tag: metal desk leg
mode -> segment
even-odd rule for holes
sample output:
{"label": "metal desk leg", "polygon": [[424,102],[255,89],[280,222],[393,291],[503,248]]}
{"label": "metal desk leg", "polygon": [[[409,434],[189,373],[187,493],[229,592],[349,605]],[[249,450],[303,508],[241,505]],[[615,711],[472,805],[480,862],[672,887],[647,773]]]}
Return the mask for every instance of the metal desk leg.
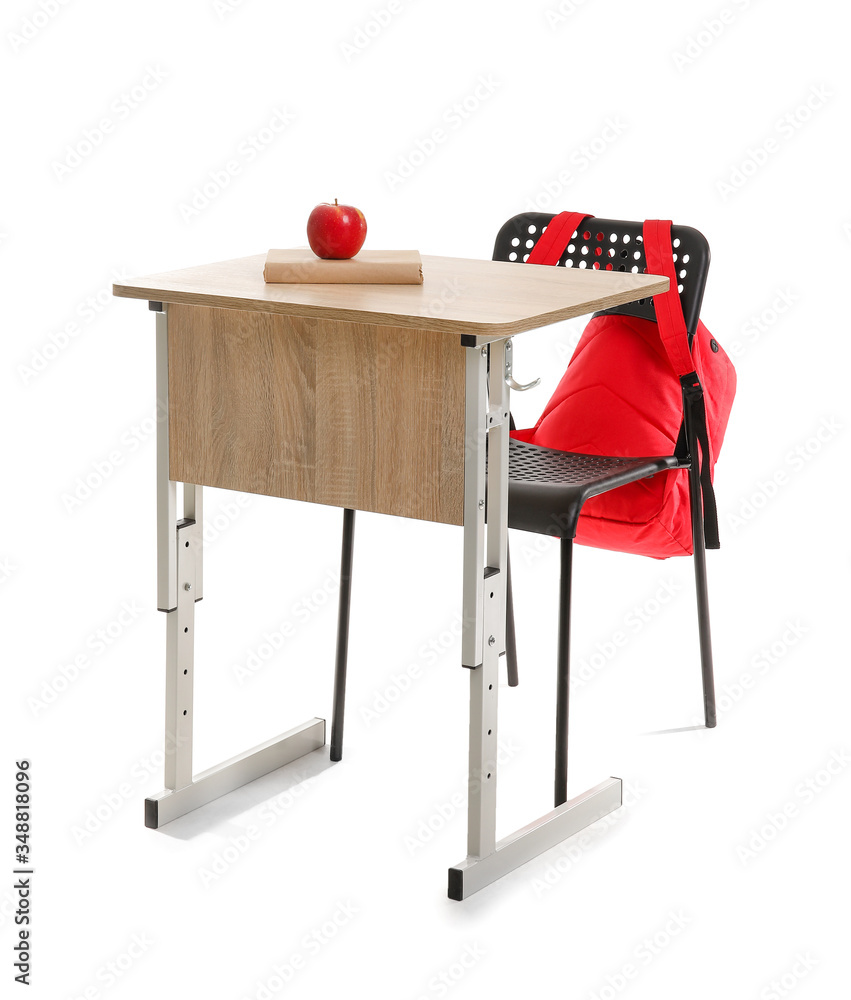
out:
{"label": "metal desk leg", "polygon": [[[462,664],[470,670],[470,722],[467,859],[449,869],[448,896],[460,901],[622,805],[622,780],[612,777],[497,843],[495,838],[496,814],[498,668],[500,655],[505,651],[508,491],[509,394],[503,378],[505,341],[495,342],[484,348],[467,348],[465,464]],[[488,350],[491,376],[488,385]]]}
{"label": "metal desk leg", "polygon": [[157,317],[157,491],[158,607],[167,613],[166,696],[164,791],[145,800],[145,825],[154,829],[325,744],[325,720],[315,718],[193,777],[192,762],[195,604],[202,596],[202,565],[203,543],[202,487],[191,483],[183,486],[183,519],[177,520],[177,484],[169,478],[168,393],[168,322],[167,305],[156,303]]}

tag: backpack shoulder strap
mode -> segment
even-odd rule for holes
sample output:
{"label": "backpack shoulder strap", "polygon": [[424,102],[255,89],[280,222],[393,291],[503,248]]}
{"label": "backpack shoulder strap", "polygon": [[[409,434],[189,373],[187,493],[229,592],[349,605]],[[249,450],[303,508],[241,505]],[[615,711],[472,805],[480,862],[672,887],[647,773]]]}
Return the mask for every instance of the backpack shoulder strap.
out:
{"label": "backpack shoulder strap", "polygon": [[579,213],[563,212],[553,217],[531,251],[527,260],[528,264],[556,265],[560,259],[575,232],[586,218],[590,217],[590,213]]}
{"label": "backpack shoulder strap", "polygon": [[[678,281],[673,256],[670,220],[646,220],[643,229],[647,272],[666,276],[669,280],[669,291],[652,296],[659,334],[672,367],[682,386],[684,403],[700,449],[700,456],[692,455],[691,460],[700,463],[700,477],[703,506],[705,548],[720,548],[716,498],[711,478],[711,463],[706,416],[704,392],[696,372],[692,355],[689,347],[688,334],[678,290]],[[676,448],[678,457],[685,457],[681,452],[687,451],[687,443],[682,434]]]}
{"label": "backpack shoulder strap", "polygon": [[654,295],[653,300],[660,337],[674,371],[679,379],[694,372],[694,365],[689,347],[688,334],[678,290],[678,281],[673,256],[670,220],[646,220],[643,229],[644,247],[648,274],[663,275],[669,279],[669,291]]}

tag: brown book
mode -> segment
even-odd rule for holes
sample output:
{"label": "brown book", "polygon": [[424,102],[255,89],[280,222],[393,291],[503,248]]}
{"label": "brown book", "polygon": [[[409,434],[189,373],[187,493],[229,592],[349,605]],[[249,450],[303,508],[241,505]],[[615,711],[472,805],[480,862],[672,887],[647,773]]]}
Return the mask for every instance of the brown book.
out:
{"label": "brown book", "polygon": [[319,258],[309,248],[299,249],[269,250],[264,267],[264,280],[268,283],[356,283],[379,284],[423,284],[422,263],[419,251],[394,251],[361,250],[354,258],[343,260],[331,260]]}

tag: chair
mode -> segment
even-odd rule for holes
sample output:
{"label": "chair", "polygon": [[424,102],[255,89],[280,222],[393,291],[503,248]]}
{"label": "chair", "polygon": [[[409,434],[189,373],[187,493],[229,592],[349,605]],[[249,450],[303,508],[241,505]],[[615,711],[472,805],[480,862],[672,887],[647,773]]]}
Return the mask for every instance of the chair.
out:
{"label": "chair", "polygon": [[[573,543],[582,506],[589,498],[634,481],[673,469],[688,468],[705,719],[707,728],[715,727],[716,720],[701,493],[695,433],[686,406],[676,455],[648,457],[609,457],[563,452],[511,439],[509,447],[509,527],[560,537],[561,556],[557,670],[555,780],[555,806],[567,801],[567,758],[568,734],[570,613]],[[587,219],[556,265],[639,272],[646,270],[643,250],[642,223],[597,218]],[[690,345],[698,322],[710,257],[707,240],[693,228],[673,226],[671,234],[675,254],[681,258],[688,253],[688,267],[681,270],[679,289]],[[492,259],[522,263],[554,214],[531,212],[511,217],[498,232]],[[509,562],[508,571],[506,651],[509,685],[517,685],[517,669]],[[652,297],[594,314],[618,314],[656,320]]]}

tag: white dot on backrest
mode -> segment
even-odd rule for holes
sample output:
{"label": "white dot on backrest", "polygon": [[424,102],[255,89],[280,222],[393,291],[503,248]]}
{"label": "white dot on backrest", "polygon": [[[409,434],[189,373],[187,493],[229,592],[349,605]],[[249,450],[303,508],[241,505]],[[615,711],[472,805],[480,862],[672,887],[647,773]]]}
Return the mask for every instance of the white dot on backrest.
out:
{"label": "white dot on backrest", "polygon": [[515,247],[519,245],[520,242],[519,238],[514,237],[511,241],[511,245]]}
{"label": "white dot on backrest", "polygon": [[533,234],[537,231],[535,225],[530,225],[527,230],[529,234]]}
{"label": "white dot on backrest", "polygon": [[516,261],[518,256],[516,252],[511,252],[508,256],[509,260],[512,261]]}
{"label": "white dot on backrest", "polygon": [[525,254],[523,258],[523,261],[526,262],[528,261],[529,254]]}
{"label": "white dot on backrest", "polygon": [[679,238],[673,240],[673,247],[677,248],[678,247],[680,246],[680,242],[681,242]]}
{"label": "white dot on backrest", "polygon": [[530,239],[526,241],[526,248],[531,249],[535,244],[533,240]]}

